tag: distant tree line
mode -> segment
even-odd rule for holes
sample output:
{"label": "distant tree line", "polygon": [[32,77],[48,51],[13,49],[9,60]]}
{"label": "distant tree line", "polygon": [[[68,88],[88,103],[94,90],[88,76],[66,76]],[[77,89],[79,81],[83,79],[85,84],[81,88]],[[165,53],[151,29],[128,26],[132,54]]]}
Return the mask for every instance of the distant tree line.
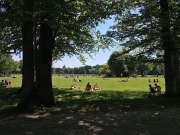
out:
{"label": "distant tree line", "polygon": [[56,68],[52,67],[52,73],[55,74],[93,74],[104,75],[108,77],[119,77],[124,76],[124,77],[140,75],[142,76],[149,75],[164,75],[164,64],[162,63],[154,63],[138,61],[134,59],[131,55],[122,55],[121,52],[116,51],[112,53],[108,60],[104,65],[100,65],[92,66],[88,65],[80,67],[70,68],[62,67],[64,68]]}
{"label": "distant tree line", "polygon": [[[131,55],[121,55],[121,52],[115,51],[110,56],[107,62],[103,65],[98,65],[92,66],[88,65],[80,67],[68,68],[67,69],[64,65],[62,68],[56,68],[52,67],[52,73],[55,74],[93,74],[104,75],[108,77],[115,77],[126,76],[143,75],[141,76],[148,75],[163,75],[164,73],[164,64],[162,63],[157,63],[143,62],[135,60]],[[14,60],[10,54],[5,54],[7,55],[1,55],[0,60],[0,73],[22,73],[23,65],[23,64],[22,60],[18,61]]]}
{"label": "distant tree line", "polygon": [[98,74],[98,71],[100,67],[101,69],[102,65],[98,65],[92,66],[86,65],[86,66],[71,68],[56,68],[52,67],[52,73],[55,74]]}

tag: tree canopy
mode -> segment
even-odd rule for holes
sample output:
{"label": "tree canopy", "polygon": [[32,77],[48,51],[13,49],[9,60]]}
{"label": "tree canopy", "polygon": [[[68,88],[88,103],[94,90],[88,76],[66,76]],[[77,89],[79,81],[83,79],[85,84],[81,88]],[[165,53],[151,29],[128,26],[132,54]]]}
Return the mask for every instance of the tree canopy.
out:
{"label": "tree canopy", "polygon": [[124,60],[120,58],[123,58],[121,57],[121,53],[116,51],[113,53],[112,53],[108,61],[108,65],[110,70],[111,70],[112,74],[116,76],[117,77],[121,76],[121,75],[125,70],[124,64]]}
{"label": "tree canopy", "polygon": [[[108,46],[103,44],[99,46],[101,42],[97,42],[99,39],[98,34],[94,34],[94,30],[99,23],[103,23],[104,19],[106,19],[113,13],[112,6],[113,6],[112,1],[100,0],[102,1],[93,0],[89,1],[85,0],[73,0],[51,1],[37,0],[39,1],[27,0],[22,1],[18,0],[14,0],[12,1],[1,1],[0,6],[1,10],[0,14],[4,17],[0,18],[8,22],[1,26],[1,30],[2,28],[1,37],[2,35],[1,42],[3,45],[4,52],[14,50],[15,53],[18,53],[19,51],[23,51],[23,72],[22,91],[22,95],[18,107],[22,108],[26,108],[31,105],[32,99],[29,99],[34,96],[33,100],[36,100],[36,104],[41,104],[47,107],[55,106],[55,101],[53,95],[52,87],[51,70],[52,60],[61,59],[65,54],[72,55],[77,55],[82,62],[86,61],[82,55],[84,53],[90,54]],[[7,37],[10,40],[6,40]],[[12,13],[16,11],[13,15]],[[14,3],[18,3],[17,5]],[[18,18],[17,20],[14,18]]]}
{"label": "tree canopy", "polygon": [[3,73],[9,73],[14,72],[19,73],[20,71],[20,62],[18,61],[13,60],[11,55],[9,54],[1,54],[0,59],[0,72]]}
{"label": "tree canopy", "polygon": [[[180,39],[179,32],[179,12],[180,8],[179,7],[180,2],[174,0],[170,1],[166,0],[152,1],[140,0],[142,1],[133,0],[128,1],[116,1],[116,5],[117,5],[116,9],[120,8],[121,11],[117,10],[115,16],[115,20],[116,24],[112,26],[112,30],[107,32],[105,37],[110,37],[117,41],[119,45],[123,47],[123,53],[131,53],[137,59],[135,60],[144,61],[156,62],[160,63],[164,62],[165,68],[165,74],[166,90],[165,94],[169,96],[172,95],[176,95],[180,93],[180,86],[178,82],[180,81],[179,50],[179,37]],[[118,5],[123,4],[123,8]]]}
{"label": "tree canopy", "polygon": [[[0,52],[5,53],[18,53],[23,51],[23,70],[22,95],[18,107],[25,107],[30,106],[33,100],[37,101],[32,103],[42,104],[47,107],[51,107],[55,105],[55,101],[53,96],[51,72],[52,72],[52,60],[60,59],[66,54],[71,56],[76,55],[82,62],[86,62],[82,54],[85,53],[90,54],[95,53],[100,49],[108,48],[111,45],[117,41],[124,48],[121,54],[118,51],[113,53],[108,61],[109,68],[114,75],[119,76],[124,71],[126,71],[128,66],[124,67],[124,61],[127,57],[122,56],[123,53],[131,53],[134,59],[143,61],[164,62],[165,68],[166,94],[170,95],[180,93],[180,85],[178,82],[180,81],[179,44],[180,39],[179,22],[179,9],[180,2],[175,1],[161,0],[158,1],[134,0],[125,1],[121,0],[93,0],[89,1],[85,0],[63,0],[59,1],[31,0],[12,0],[8,1],[0,1],[0,21],[2,22],[0,30]],[[102,36],[99,32],[95,32],[95,28],[101,23],[114,15],[116,24],[111,27],[113,31],[108,31],[106,35]],[[87,72],[85,68],[81,72]],[[75,68],[73,72],[77,72]]]}

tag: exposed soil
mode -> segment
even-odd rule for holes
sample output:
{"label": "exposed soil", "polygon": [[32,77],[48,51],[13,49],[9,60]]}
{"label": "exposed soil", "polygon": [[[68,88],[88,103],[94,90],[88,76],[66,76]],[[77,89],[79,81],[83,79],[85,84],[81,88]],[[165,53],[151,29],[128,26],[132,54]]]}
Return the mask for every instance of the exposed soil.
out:
{"label": "exposed soil", "polygon": [[38,114],[24,114],[7,117],[8,116],[0,116],[0,135],[180,135],[180,108],[176,108],[170,107],[171,108],[151,109],[125,110],[107,111],[90,112],[82,113],[84,112],[76,113],[78,112],[70,113],[58,113],[54,114],[50,113]]}

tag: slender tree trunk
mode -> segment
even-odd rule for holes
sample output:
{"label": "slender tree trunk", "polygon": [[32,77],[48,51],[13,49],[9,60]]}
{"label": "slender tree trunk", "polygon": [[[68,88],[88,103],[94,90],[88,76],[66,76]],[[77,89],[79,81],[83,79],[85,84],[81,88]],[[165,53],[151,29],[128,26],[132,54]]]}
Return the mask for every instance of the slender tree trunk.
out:
{"label": "slender tree trunk", "polygon": [[37,34],[37,25],[35,21],[34,35],[34,66],[35,68],[34,73],[35,87],[36,92],[37,90],[37,84],[36,77],[37,71],[38,57],[38,46],[36,42]]}
{"label": "slender tree trunk", "polygon": [[37,74],[37,97],[39,101],[39,103],[46,107],[51,107],[55,105],[55,101],[52,89],[52,77],[51,73],[52,61],[52,53],[54,45],[54,40],[53,31],[50,25],[46,24],[47,23],[42,23],[40,27],[40,41],[38,55],[38,59]]}
{"label": "slender tree trunk", "polygon": [[18,106],[20,108],[28,108],[32,102],[34,89],[34,55],[33,40],[33,36],[34,22],[30,19],[32,19],[32,14],[31,15],[30,12],[32,13],[33,10],[33,0],[24,0],[24,17],[26,20],[23,24],[22,28],[23,46],[23,70],[22,87],[22,93]]}
{"label": "slender tree trunk", "polygon": [[160,0],[161,14],[161,24],[162,28],[161,33],[162,45],[164,49],[164,54],[165,72],[165,87],[166,85],[165,94],[168,96],[173,96],[177,94],[176,80],[175,63],[174,55],[173,50],[174,52],[174,47],[171,41],[170,30],[170,22],[169,15],[168,0]]}

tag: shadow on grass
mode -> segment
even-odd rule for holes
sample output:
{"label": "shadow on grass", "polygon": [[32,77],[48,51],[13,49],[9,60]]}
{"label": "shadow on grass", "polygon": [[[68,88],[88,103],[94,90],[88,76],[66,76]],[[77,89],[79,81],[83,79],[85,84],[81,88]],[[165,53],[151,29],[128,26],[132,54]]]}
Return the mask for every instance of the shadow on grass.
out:
{"label": "shadow on grass", "polygon": [[0,91],[0,112],[1,114],[12,113],[19,113],[19,111],[20,110],[16,109],[16,107],[19,101],[20,97],[20,95],[19,94],[11,95],[10,94],[18,90],[20,88],[18,87],[11,87],[7,88],[1,88]]}
{"label": "shadow on grass", "polygon": [[[105,91],[106,90],[89,92],[82,90],[75,90],[65,89],[53,88],[54,94],[55,97],[57,102],[57,106],[50,109],[50,111],[54,112],[59,111],[96,111],[101,110],[122,109],[132,109],[139,108],[137,109],[146,108],[150,108],[174,106],[179,106],[180,104],[180,99],[175,98],[173,99],[169,99],[162,97],[157,96],[159,95],[154,94],[150,94],[146,92],[142,91],[130,91],[126,90],[122,91],[113,91],[109,90]],[[4,88],[6,89],[1,89],[0,94],[0,113],[19,113],[19,111],[16,107],[19,101],[20,95],[16,94],[17,95],[12,95],[10,96],[9,94],[19,89],[17,88]]]}
{"label": "shadow on grass", "polygon": [[[8,96],[10,93],[15,91],[19,88],[10,88],[8,89],[1,89],[0,96],[0,117],[1,115],[0,123],[0,127],[4,130],[0,130],[0,134],[3,135],[14,134],[12,135],[27,134],[65,134],[63,135],[78,134],[84,135],[91,134],[105,135],[114,134],[124,134],[128,135],[137,134],[161,134],[165,135],[174,134],[179,134],[179,128],[180,124],[179,119],[180,114],[179,108],[170,109],[166,112],[154,110],[146,110],[146,109],[138,111],[123,111],[119,110],[115,111],[109,111],[105,112],[103,110],[116,109],[122,109],[127,108],[131,109],[136,108],[152,108],[164,106],[180,106],[180,99],[168,99],[158,96],[154,94],[150,95],[146,92],[138,91],[107,91],[89,92],[74,90],[62,89],[54,88],[54,94],[57,100],[57,107],[51,109],[52,112],[61,111],[92,111],[101,110],[96,112],[88,113],[58,113],[58,115],[53,115],[54,113],[50,113],[38,114],[40,113],[32,114],[20,114],[16,115],[18,111],[15,107],[19,100],[19,95]],[[9,118],[7,113],[2,116],[2,112],[8,112],[12,112]],[[154,130],[154,124],[158,125],[158,129]]]}
{"label": "shadow on grass", "polygon": [[62,89],[54,88],[54,94],[57,100],[57,110],[61,110],[84,111],[108,110],[111,109],[123,109],[148,108],[152,108],[170,106],[176,106],[180,105],[180,100],[176,98],[172,99],[168,99],[163,97],[161,97],[156,94],[149,94],[148,92],[140,91],[130,91],[126,90],[122,91],[110,91],[112,90],[104,91],[96,91],[88,92],[80,90],[74,90]]}

